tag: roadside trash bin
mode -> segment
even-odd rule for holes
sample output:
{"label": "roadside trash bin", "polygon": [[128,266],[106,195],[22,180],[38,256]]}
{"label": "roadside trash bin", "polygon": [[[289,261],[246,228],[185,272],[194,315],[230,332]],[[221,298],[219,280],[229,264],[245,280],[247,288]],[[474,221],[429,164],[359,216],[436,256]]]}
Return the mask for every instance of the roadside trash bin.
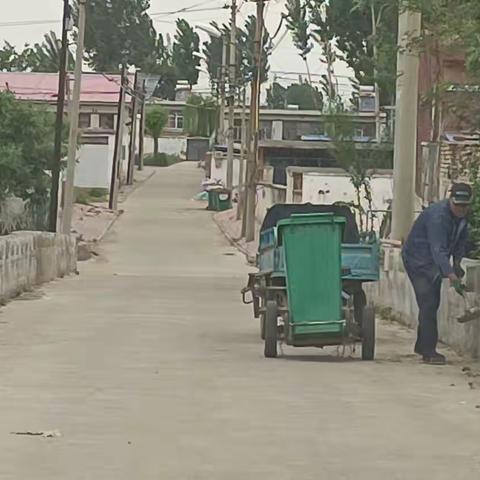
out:
{"label": "roadside trash bin", "polygon": [[222,211],[227,210],[232,208],[231,193],[229,190],[222,188],[215,188],[208,191],[208,210],[217,211]]}

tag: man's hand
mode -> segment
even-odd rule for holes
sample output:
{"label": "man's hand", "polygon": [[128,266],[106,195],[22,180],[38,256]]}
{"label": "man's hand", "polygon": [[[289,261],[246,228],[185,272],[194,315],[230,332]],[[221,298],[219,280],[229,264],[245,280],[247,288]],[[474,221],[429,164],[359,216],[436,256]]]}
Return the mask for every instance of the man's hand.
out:
{"label": "man's hand", "polygon": [[451,273],[453,274],[450,274],[448,278],[449,278],[451,285],[459,295],[463,296],[465,292],[465,285],[463,285],[460,279],[455,273]]}
{"label": "man's hand", "polygon": [[454,263],[453,267],[455,274],[458,278],[462,279],[464,278],[466,273],[464,269],[462,268],[460,263]]}

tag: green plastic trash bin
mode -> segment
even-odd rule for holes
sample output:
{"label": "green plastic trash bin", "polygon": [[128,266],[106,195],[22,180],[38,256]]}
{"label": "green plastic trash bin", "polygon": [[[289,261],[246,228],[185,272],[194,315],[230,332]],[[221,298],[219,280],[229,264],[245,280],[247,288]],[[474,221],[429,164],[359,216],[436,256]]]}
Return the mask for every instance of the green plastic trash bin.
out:
{"label": "green plastic trash bin", "polygon": [[212,189],[208,191],[208,209],[214,211],[222,211],[227,210],[232,208],[231,195],[230,191],[226,189],[221,189],[215,188],[217,189]]}
{"label": "green plastic trash bin", "polygon": [[345,324],[342,318],[342,285],[341,246],[343,230],[346,220],[342,217],[337,217],[332,214],[310,214],[308,215],[294,215],[287,219],[280,221],[278,225],[278,233],[284,250],[287,290],[289,309],[289,322],[292,326],[292,335],[322,335],[327,334],[338,335],[343,331]]}

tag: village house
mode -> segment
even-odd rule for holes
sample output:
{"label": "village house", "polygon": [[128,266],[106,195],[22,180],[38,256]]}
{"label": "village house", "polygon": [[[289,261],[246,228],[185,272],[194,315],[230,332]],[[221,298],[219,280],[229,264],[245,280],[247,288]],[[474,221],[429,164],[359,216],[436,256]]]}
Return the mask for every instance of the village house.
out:
{"label": "village house", "polygon": [[[89,189],[93,188],[108,189],[110,185],[115,143],[115,136],[118,113],[118,105],[120,89],[120,76],[112,74],[90,73],[84,73],[82,79],[81,99],[79,121],[81,133],[75,177],[75,187],[81,189]],[[17,99],[34,103],[44,105],[53,112],[57,108],[58,74],[54,73],[8,72],[0,72],[0,91],[10,91]],[[131,97],[127,94],[126,105],[125,125],[120,158],[120,172],[123,179],[127,176],[131,122]],[[70,84],[74,79],[69,75],[67,79],[67,92],[66,113],[68,117],[68,99],[71,92]],[[133,76],[128,79],[133,86]]]}

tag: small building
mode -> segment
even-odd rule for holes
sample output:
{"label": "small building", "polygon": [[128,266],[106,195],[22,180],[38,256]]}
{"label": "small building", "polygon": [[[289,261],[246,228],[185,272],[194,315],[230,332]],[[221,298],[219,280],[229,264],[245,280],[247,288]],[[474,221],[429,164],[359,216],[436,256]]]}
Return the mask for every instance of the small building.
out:
{"label": "small building", "polygon": [[[82,132],[79,147],[75,179],[75,187],[80,188],[95,188],[108,189],[110,185],[118,111],[118,104],[120,89],[120,76],[113,74],[84,73],[82,77],[82,83],[79,120],[79,127]],[[44,105],[53,112],[56,108],[58,87],[58,73],[6,72],[0,72],[0,91],[11,91],[17,99],[34,103]],[[122,146],[120,168],[121,177],[125,178],[127,174],[131,121],[131,97],[127,95],[124,135]],[[67,91],[66,114],[68,117],[68,99],[71,93],[72,75],[67,75]],[[132,86],[134,80],[132,75],[129,79]]]}

